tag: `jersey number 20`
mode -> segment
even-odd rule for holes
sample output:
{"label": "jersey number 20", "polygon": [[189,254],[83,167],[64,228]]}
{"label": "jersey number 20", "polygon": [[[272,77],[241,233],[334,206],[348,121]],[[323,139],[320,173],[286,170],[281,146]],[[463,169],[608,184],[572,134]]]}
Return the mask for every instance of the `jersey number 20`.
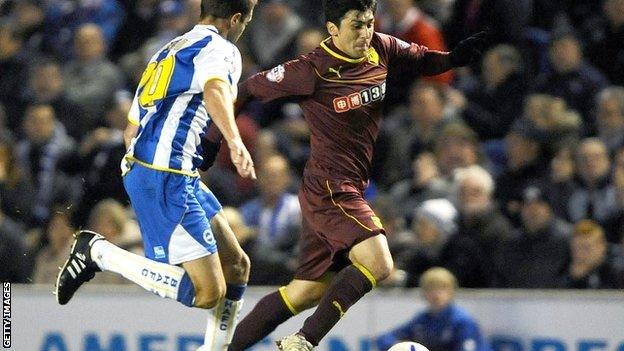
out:
{"label": "jersey number 20", "polygon": [[156,102],[164,98],[167,92],[168,88],[173,72],[175,64],[175,55],[170,55],[158,62],[151,62],[144,71],[139,84],[139,89],[143,88],[139,97],[139,103],[143,108],[154,106]]}

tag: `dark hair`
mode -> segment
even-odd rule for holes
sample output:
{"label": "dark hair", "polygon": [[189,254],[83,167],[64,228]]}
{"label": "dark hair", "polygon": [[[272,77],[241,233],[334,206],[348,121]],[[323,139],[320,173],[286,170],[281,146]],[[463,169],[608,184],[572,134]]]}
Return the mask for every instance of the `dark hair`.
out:
{"label": "dark hair", "polygon": [[377,5],[377,0],[323,0],[324,13],[326,21],[339,25],[346,13],[352,10],[356,10],[362,12],[370,10],[375,13]]}
{"label": "dark hair", "polygon": [[255,0],[201,0],[201,13],[200,17],[203,18],[210,16],[217,18],[229,19],[232,16],[237,13],[241,13],[244,18],[248,16],[256,2]]}

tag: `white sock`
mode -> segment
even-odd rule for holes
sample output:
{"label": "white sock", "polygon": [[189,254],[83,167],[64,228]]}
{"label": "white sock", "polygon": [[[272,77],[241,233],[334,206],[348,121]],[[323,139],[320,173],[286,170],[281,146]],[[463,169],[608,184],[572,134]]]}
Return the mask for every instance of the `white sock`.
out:
{"label": "white sock", "polygon": [[240,311],[244,300],[240,300],[236,301],[223,298],[213,309],[209,310],[204,345],[200,347],[197,351],[226,351],[233,338],[234,331],[238,322]]}
{"label": "white sock", "polygon": [[185,272],[183,268],[176,266],[157,262],[124,250],[105,240],[98,240],[93,245],[91,249],[91,256],[101,270],[115,272],[132,281],[145,289],[154,293],[164,298],[178,299],[178,290]]}

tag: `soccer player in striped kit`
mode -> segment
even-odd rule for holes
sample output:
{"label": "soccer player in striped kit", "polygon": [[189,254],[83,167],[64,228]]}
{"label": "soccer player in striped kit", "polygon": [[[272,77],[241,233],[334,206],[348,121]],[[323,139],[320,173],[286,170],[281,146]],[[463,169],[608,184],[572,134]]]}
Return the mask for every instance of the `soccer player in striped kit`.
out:
{"label": "soccer player in striped kit", "polygon": [[249,260],[238,244],[222,213],[220,204],[211,192],[200,182],[197,167],[203,163],[201,141],[208,127],[213,123],[224,136],[233,162],[241,176],[255,178],[254,165],[235,124],[233,108],[242,67],[240,53],[234,45],[251,19],[256,0],[201,0],[201,20],[193,29],[168,43],[152,57],[137,88],[125,133],[128,149],[122,164],[124,183],[141,229],[146,257],[140,257],[115,246],[96,233],[87,231],[77,233],[69,258],[58,275],[56,291],[59,304],[66,304],[81,285],[102,270],[116,272],[162,297],[175,299],[185,305],[209,310],[208,325],[202,351],[226,349],[233,332],[249,273]]}

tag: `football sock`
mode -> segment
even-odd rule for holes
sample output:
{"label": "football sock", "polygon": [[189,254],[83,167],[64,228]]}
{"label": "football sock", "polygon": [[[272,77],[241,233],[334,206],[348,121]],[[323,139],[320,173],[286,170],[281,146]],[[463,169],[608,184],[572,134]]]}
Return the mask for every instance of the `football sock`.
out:
{"label": "football sock", "polygon": [[323,296],[317,308],[313,314],[306,319],[302,328],[299,333],[305,337],[312,345],[317,346],[320,341],[343,316],[347,310],[376,285],[375,279],[367,268],[358,264],[354,264],[345,268],[338,273]]}
{"label": "football sock", "polygon": [[93,245],[91,249],[91,257],[101,270],[115,272],[132,281],[145,289],[154,293],[161,297],[166,298],[174,299],[182,303],[187,306],[192,307],[195,294],[194,287],[188,275],[183,268],[176,266],[158,262],[149,259],[124,250],[105,240],[98,240]]}
{"label": "football sock", "polygon": [[240,285],[228,284],[225,298],[221,299],[217,305],[209,311],[203,349],[221,351],[227,350],[228,346],[231,342],[238,320],[238,316],[243,303],[242,297],[247,285]]}
{"label": "football sock", "polygon": [[228,349],[231,351],[242,351],[252,346],[267,336],[281,324],[297,313],[288,299],[285,293],[285,286],[276,291],[262,298],[253,309],[239,324],[235,331],[233,339]]}

